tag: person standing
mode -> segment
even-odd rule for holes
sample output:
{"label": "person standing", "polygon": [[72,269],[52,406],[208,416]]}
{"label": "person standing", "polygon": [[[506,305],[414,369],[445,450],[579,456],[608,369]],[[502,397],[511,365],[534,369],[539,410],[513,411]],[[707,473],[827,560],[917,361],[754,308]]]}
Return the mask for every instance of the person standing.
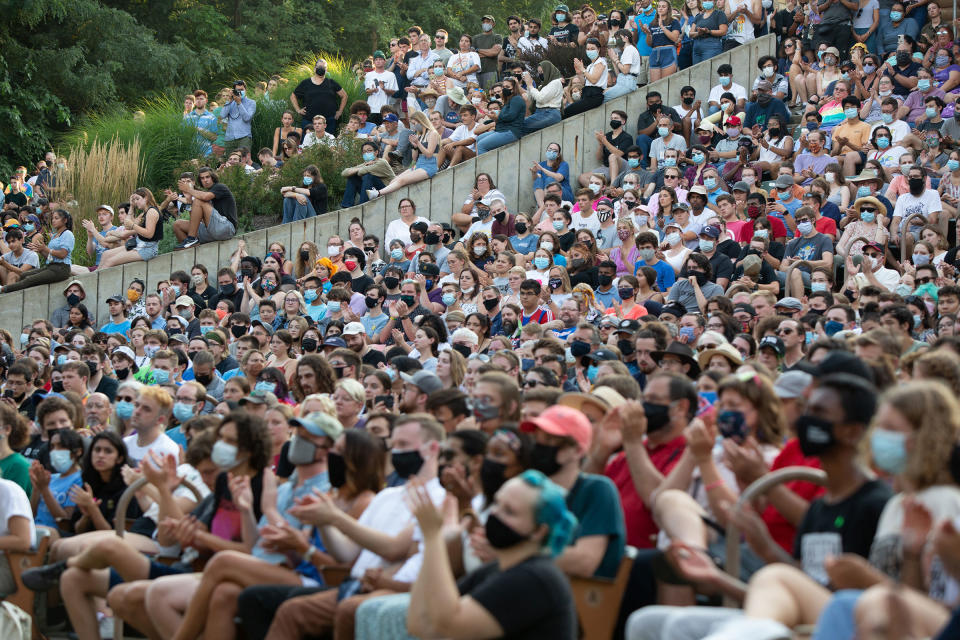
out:
{"label": "person standing", "polygon": [[212,143],[216,140],[218,127],[217,118],[214,114],[206,109],[208,97],[206,92],[198,89],[194,93],[194,110],[186,118],[197,130],[196,142],[200,150],[200,156],[205,157],[212,153]]}
{"label": "person standing", "polygon": [[291,94],[290,99],[295,110],[301,115],[303,128],[312,123],[314,115],[320,114],[325,117],[328,128],[333,135],[337,134],[338,121],[346,106],[347,100],[347,93],[334,79],[327,77],[327,62],[323,58],[316,62],[314,75],[301,81]]}
{"label": "person standing", "polygon": [[364,83],[366,95],[366,100],[370,107],[369,121],[377,125],[382,124],[381,108],[389,103],[393,95],[397,92],[398,88],[395,73],[385,71],[385,54],[378,49],[373,55],[374,70],[366,73],[364,77]]}
{"label": "person standing", "polygon": [[503,36],[494,33],[495,18],[491,15],[483,15],[482,20],[482,33],[473,36],[473,43],[477,53],[480,57],[481,65],[479,76],[479,85],[486,91],[497,80],[498,64],[498,58],[502,48]]}
{"label": "person standing", "polygon": [[252,148],[252,136],[251,125],[256,109],[256,101],[246,97],[245,83],[241,80],[234,82],[231,100],[222,108],[221,115],[227,122],[224,147],[227,154],[241,147]]}

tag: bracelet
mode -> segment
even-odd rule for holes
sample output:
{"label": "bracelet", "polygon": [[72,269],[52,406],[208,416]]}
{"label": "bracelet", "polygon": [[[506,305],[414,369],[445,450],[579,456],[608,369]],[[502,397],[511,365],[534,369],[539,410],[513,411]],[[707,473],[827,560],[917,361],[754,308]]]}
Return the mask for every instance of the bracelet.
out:
{"label": "bracelet", "polygon": [[315,545],[311,544],[308,548],[303,555],[303,560],[310,562],[312,557],[318,550]]}
{"label": "bracelet", "polygon": [[724,481],[720,479],[716,480],[716,481],[706,485],[705,487],[705,491],[708,492],[717,488],[724,486]]}

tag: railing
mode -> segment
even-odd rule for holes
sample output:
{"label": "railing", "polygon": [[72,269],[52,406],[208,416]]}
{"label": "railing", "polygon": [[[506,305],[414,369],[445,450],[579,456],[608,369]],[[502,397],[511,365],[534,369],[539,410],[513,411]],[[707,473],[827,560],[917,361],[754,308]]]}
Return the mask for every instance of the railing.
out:
{"label": "railing", "polygon": [[[602,106],[526,136],[515,142],[436,174],[433,178],[361,205],[324,214],[308,220],[256,230],[230,240],[200,245],[190,249],[158,256],[147,262],[139,262],[101,270],[78,277],[87,292],[85,304],[96,315],[98,328],[109,321],[106,297],[121,293],[133,278],[144,279],[150,292],[174,270],[188,271],[196,263],[205,264],[214,280],[217,268],[228,264],[240,238],[245,239],[249,254],[262,256],[270,242],[283,242],[289,255],[294,255],[302,241],[320,242],[322,248],[326,238],[335,233],[346,235],[349,221],[356,217],[362,221],[367,231],[382,238],[387,224],[399,215],[396,208],[403,197],[411,197],[418,205],[418,214],[440,221],[449,219],[454,211],[458,211],[471,190],[477,173],[486,172],[492,175],[497,186],[506,196],[509,212],[529,211],[534,208],[533,179],[529,166],[543,159],[544,148],[551,142],[559,142],[572,179],[597,165],[595,131],[607,132],[610,113],[619,109],[628,113],[627,130],[635,136],[637,118],[646,108],[646,93],[657,90],[663,97],[663,103],[672,106],[680,103],[680,88],[693,85],[705,109],[710,90],[717,82],[716,68],[725,63],[732,65],[734,81],[750,89],[758,72],[757,63],[763,55],[775,55],[775,36],[768,35],[648,85]],[[65,282],[0,295],[0,327],[18,337],[23,326],[39,318],[49,318],[52,311],[64,305]]]}

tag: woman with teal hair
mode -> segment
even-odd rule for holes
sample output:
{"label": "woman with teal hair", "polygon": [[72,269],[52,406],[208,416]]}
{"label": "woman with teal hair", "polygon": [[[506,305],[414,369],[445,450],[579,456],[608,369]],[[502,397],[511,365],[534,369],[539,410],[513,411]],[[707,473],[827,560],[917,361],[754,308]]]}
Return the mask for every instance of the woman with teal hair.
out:
{"label": "woman with teal hair", "polygon": [[407,622],[408,631],[417,638],[440,638],[521,637],[536,629],[538,635],[564,640],[577,638],[577,621],[572,593],[567,579],[552,561],[570,542],[577,520],[566,507],[565,492],[538,471],[528,470],[506,482],[496,493],[493,506],[485,524],[485,534],[496,560],[463,577],[459,584],[454,579],[442,531],[443,519],[422,484],[413,484],[407,493],[411,508],[417,518],[423,535],[423,564],[412,590]]}

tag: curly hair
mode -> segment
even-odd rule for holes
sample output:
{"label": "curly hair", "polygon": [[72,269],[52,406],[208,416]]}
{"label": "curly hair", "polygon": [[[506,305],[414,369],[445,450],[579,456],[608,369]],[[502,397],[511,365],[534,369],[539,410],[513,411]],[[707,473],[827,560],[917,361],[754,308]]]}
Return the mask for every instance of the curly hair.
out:
{"label": "curly hair", "polygon": [[960,404],[949,387],[935,380],[924,380],[889,389],[883,397],[883,403],[898,411],[910,424],[914,430],[906,464],[901,476],[913,492],[937,485],[955,485],[949,470],[949,463],[952,451],[960,433]]}
{"label": "curly hair", "polygon": [[745,372],[728,376],[721,381],[718,390],[718,396],[729,390],[736,392],[750,403],[757,411],[756,435],[758,442],[778,446],[782,443],[787,432],[787,426],[785,417],[782,411],[781,404],[770,380],[753,372]]}
{"label": "curly hair", "polygon": [[[327,361],[326,357],[318,355],[305,355],[297,363],[297,368],[303,366],[307,366],[313,370],[315,374],[317,383],[317,393],[323,393],[330,394],[334,392],[336,379],[332,368]],[[293,382],[290,389],[295,399],[298,403],[303,401],[307,394],[303,390],[300,384],[298,375],[294,375]]]}
{"label": "curly hair", "polygon": [[248,466],[257,472],[264,470],[270,463],[272,456],[272,442],[265,421],[258,416],[242,411],[234,411],[227,415],[216,429],[218,437],[226,424],[233,423],[237,433],[237,448],[239,452],[249,453]]}

